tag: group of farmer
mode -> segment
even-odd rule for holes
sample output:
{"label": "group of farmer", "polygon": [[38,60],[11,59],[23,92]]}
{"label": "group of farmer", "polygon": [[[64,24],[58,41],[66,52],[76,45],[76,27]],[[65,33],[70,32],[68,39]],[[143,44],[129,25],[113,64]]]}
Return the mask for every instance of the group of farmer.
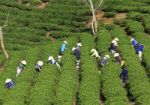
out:
{"label": "group of farmer", "polygon": [[[122,70],[120,74],[121,79],[123,84],[123,86],[125,86],[127,81],[128,73],[127,67],[125,66],[125,62],[122,57],[120,53],[120,51],[118,51],[118,43],[119,39],[116,37],[111,41],[110,46],[108,49],[110,53],[114,56],[115,60],[116,63],[121,65]],[[53,56],[49,56],[48,59],[47,63],[49,64],[56,65],[59,69],[61,72],[61,61],[65,51],[67,48],[67,44],[68,44],[66,40],[64,40],[59,49],[58,60],[58,62],[55,60]],[[96,58],[98,62],[99,67],[102,67],[108,64],[108,59],[110,59],[110,55],[109,54],[105,54],[102,58],[102,60],[99,54],[97,49],[96,48],[92,48],[94,49],[91,49],[91,56]],[[72,49],[72,54],[75,56],[76,60],[76,69],[80,69],[81,65],[81,49],[82,45],[81,42],[78,42]],[[135,50],[139,57],[140,61],[142,60],[142,55],[144,48],[145,47],[141,44],[137,44],[139,43],[134,39],[136,38],[131,38],[132,48],[133,46]],[[22,59],[18,67],[17,68],[16,76],[17,78],[24,69],[27,64],[27,63],[25,59]],[[14,87],[14,83],[11,79],[7,78],[5,82],[5,87],[8,88],[12,88]],[[44,63],[44,62],[40,60],[36,62],[35,69],[38,72],[40,72]]]}
{"label": "group of farmer", "polygon": [[[49,64],[56,65],[59,69],[61,72],[61,64],[60,66],[62,58],[64,53],[67,48],[67,41],[63,41],[63,42],[60,47],[59,50],[58,58],[58,62],[55,60],[53,56],[49,56],[48,59],[47,63]],[[80,66],[81,52],[80,50],[82,45],[80,42],[78,42],[75,47],[72,48],[72,53],[76,58],[76,68],[79,69],[80,69]],[[16,77],[18,77],[25,68],[27,64],[26,60],[24,59],[22,59],[18,66],[16,70]],[[10,89],[14,87],[14,81],[11,79],[9,78],[5,80],[5,87]],[[37,61],[37,62],[35,66],[35,70],[38,72],[40,72],[42,69],[42,67],[44,63],[42,60],[41,60]]]}

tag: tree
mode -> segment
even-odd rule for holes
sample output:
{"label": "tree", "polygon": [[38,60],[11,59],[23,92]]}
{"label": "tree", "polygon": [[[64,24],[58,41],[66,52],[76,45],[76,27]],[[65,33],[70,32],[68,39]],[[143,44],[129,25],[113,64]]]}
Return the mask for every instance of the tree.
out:
{"label": "tree", "polygon": [[[86,0],[86,1],[90,6],[92,14],[92,21],[91,26],[93,35],[96,35],[97,29],[97,22],[95,14],[96,14],[96,10],[102,5],[103,1],[104,0]],[[93,3],[93,1],[94,1],[94,2]]]}
{"label": "tree", "polygon": [[6,27],[7,25],[9,14],[8,14],[5,24],[2,26],[0,26],[0,40],[1,44],[0,42],[2,50],[4,53],[7,60],[9,57],[9,55],[5,49],[5,46],[3,40],[3,30],[2,32],[3,27]]}

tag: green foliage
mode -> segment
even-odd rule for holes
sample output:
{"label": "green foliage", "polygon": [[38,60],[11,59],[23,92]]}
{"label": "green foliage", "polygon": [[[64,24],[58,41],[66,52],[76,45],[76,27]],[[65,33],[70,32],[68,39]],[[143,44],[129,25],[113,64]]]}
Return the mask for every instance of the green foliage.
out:
{"label": "green foliage", "polygon": [[129,12],[127,15],[127,16],[129,19],[138,20],[138,21],[141,20],[142,16],[143,15],[139,12]]}
{"label": "green foliage", "polygon": [[108,51],[108,47],[109,47],[111,41],[111,37],[109,33],[105,28],[101,28],[97,34],[97,36],[96,43],[97,41],[96,45],[97,43],[97,48],[100,54],[103,54]]}
{"label": "green foliage", "polygon": [[56,94],[54,104],[59,105],[71,105],[75,102],[76,98],[77,86],[79,85],[78,81],[78,77],[75,63],[75,58],[70,54],[71,48],[75,45],[75,41],[76,39],[72,37],[67,39],[69,46],[69,47],[65,53],[62,60],[64,66],[62,67],[61,71],[60,80],[58,84],[57,83]]}
{"label": "green foliage", "polygon": [[[123,105],[127,105],[128,100],[127,99],[125,90],[123,88],[122,83],[119,77],[119,76],[121,72],[120,68],[121,69],[120,65],[115,64],[112,59],[108,61],[108,65],[104,66],[101,70],[102,71],[101,76],[102,89],[102,93],[104,96],[106,100],[105,103],[107,105],[113,105],[118,104]],[[101,30],[98,33],[98,39],[100,40],[97,40],[97,44],[98,50],[100,53],[101,54],[108,52],[108,49],[110,45],[111,40],[111,36],[109,32],[104,28],[103,27],[98,29]]]}
{"label": "green foliage", "polygon": [[94,48],[94,41],[92,40],[92,36],[89,36],[91,35],[84,33],[86,34],[80,34],[80,37],[83,45],[82,50],[82,60],[81,58],[82,66],[82,78],[80,88],[79,95],[79,99],[81,100],[79,100],[81,105],[99,105],[99,93],[100,85],[99,74],[97,68],[95,59],[90,57],[90,54],[89,54],[92,48]]}
{"label": "green foliage", "polygon": [[127,23],[127,28],[130,33],[140,32],[144,32],[144,29],[141,23],[136,21],[130,20],[128,20]]}
{"label": "green foliage", "polygon": [[[120,39],[119,44],[120,45],[119,48],[121,50],[123,57],[126,62],[126,63],[128,66],[128,70],[129,80],[128,78],[129,84],[129,90],[136,100],[139,97],[143,98],[144,100],[141,100],[141,102],[139,101],[139,99],[137,103],[142,103],[141,105],[146,105],[143,103],[142,102],[145,101],[143,102],[149,103],[149,100],[148,102],[147,98],[144,99],[145,96],[146,98],[148,93],[149,95],[149,81],[145,72],[145,70],[141,65],[137,56],[135,53],[134,49],[130,46],[128,44],[130,40],[129,39],[122,28],[120,28],[116,27],[112,32],[112,34],[114,37],[118,37]],[[140,82],[140,86],[139,84]]]}
{"label": "green foliage", "polygon": [[150,18],[149,20],[150,16],[148,14],[147,16],[143,16],[142,21],[146,32],[150,33]]}

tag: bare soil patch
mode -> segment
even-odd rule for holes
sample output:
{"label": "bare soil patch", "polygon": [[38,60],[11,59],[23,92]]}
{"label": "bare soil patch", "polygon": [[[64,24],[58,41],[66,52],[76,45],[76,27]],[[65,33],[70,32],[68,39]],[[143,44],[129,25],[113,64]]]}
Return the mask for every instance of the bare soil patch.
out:
{"label": "bare soil patch", "polygon": [[48,2],[44,3],[46,2],[41,2],[39,6],[36,8],[41,9],[45,9],[48,4]]}

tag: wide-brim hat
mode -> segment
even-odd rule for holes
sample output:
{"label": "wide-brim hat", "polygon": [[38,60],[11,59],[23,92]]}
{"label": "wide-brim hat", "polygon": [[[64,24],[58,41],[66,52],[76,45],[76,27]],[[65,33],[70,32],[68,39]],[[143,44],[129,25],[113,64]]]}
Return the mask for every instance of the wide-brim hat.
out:
{"label": "wide-brim hat", "polygon": [[115,57],[119,56],[119,53],[115,53],[114,56]]}
{"label": "wide-brim hat", "polygon": [[44,64],[43,61],[39,61],[36,63],[40,66],[42,66]]}
{"label": "wide-brim hat", "polygon": [[5,83],[7,83],[11,82],[11,79],[7,79],[6,78]]}
{"label": "wide-brim hat", "polygon": [[92,50],[91,48],[91,52],[97,51],[97,50],[93,48]]}
{"label": "wide-brim hat", "polygon": [[53,59],[53,56],[49,56],[48,59],[49,61]]}
{"label": "wide-brim hat", "polygon": [[23,60],[20,62],[24,65],[26,65],[28,63],[24,60]]}
{"label": "wide-brim hat", "polygon": [[130,42],[131,42],[136,39],[132,38],[131,38]]}
{"label": "wide-brim hat", "polygon": [[81,47],[83,45],[81,43],[77,43],[77,46]]}
{"label": "wide-brim hat", "polygon": [[68,43],[65,39],[65,41],[62,42],[66,44]]}
{"label": "wide-brim hat", "polygon": [[109,59],[111,57],[109,55],[105,55],[105,57]]}
{"label": "wide-brim hat", "polygon": [[113,39],[116,41],[120,41],[119,40],[117,37]]}
{"label": "wide-brim hat", "polygon": [[73,51],[77,48],[73,47],[72,50]]}

